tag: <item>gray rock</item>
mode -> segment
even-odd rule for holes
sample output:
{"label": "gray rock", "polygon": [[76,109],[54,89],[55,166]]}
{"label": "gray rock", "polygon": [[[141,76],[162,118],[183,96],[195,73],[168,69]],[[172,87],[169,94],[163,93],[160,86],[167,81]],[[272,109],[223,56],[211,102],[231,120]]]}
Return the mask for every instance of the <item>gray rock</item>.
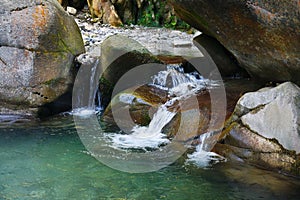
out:
{"label": "gray rock", "polygon": [[[71,86],[73,82],[74,70],[72,66],[75,55],[85,52],[80,32],[73,18],[65,12],[56,0],[45,0],[41,1],[33,0],[29,1],[21,0],[16,1],[4,1],[0,9],[0,90],[0,100],[4,106],[0,106],[0,113],[4,113],[9,109],[11,113],[20,110],[26,110],[33,115],[37,114],[46,110],[40,109],[44,106],[57,102],[56,106],[57,111],[64,108],[70,103],[66,99],[60,102],[59,97],[71,91]],[[48,115],[53,111],[47,110]],[[63,107],[59,108],[58,103]]]}
{"label": "gray rock", "polygon": [[274,138],[288,150],[294,150],[298,153],[300,153],[300,106],[299,102],[300,98],[300,88],[293,84],[289,82],[280,85],[274,88],[270,88],[261,90],[260,91],[248,94],[242,97],[240,101],[240,104],[247,107],[249,109],[254,109],[254,111],[250,112],[245,115],[241,117],[242,123],[253,131],[265,137],[270,139]]}
{"label": "gray rock", "polygon": [[225,136],[223,141],[224,145],[215,150],[224,156],[226,155],[233,159],[237,158],[262,167],[285,172],[289,174],[300,175],[299,157],[300,149],[300,88],[291,82],[286,82],[274,88],[269,87],[261,89],[255,92],[247,93],[240,98],[233,114],[227,123],[227,128],[222,132]]}
{"label": "gray rock", "polygon": [[174,47],[187,47],[192,46],[192,42],[191,41],[179,40],[174,40],[173,43]]}

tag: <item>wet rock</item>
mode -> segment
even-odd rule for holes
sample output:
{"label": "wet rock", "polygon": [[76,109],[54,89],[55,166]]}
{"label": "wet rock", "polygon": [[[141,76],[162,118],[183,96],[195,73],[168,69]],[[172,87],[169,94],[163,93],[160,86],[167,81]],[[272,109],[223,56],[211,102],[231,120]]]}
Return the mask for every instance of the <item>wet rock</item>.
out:
{"label": "wet rock", "polygon": [[73,18],[68,15],[61,7],[56,0],[42,1],[21,1],[4,1],[0,11],[1,26],[0,43],[0,101],[3,102],[0,107],[0,113],[6,113],[8,109],[11,114],[20,110],[27,110],[26,114],[30,114],[37,115],[43,106],[55,106],[59,111],[70,107],[70,102],[71,98],[58,98],[70,92],[73,81],[75,69],[73,67],[74,56],[84,52],[84,47],[80,32]]}
{"label": "wet rock", "polygon": [[139,87],[126,90],[120,93],[114,97],[109,105],[106,109],[102,117],[102,121],[111,127],[115,127],[120,128],[126,132],[130,132],[135,125],[141,125],[145,126],[148,125],[155,111],[159,106],[167,101],[167,93],[166,91],[150,85],[144,85]]}
{"label": "wet rock", "polygon": [[[209,139],[213,145],[218,140],[220,132],[223,126],[223,122],[221,118],[222,112],[224,111],[222,107],[218,107],[221,103],[216,102],[217,107],[215,109],[217,118],[212,119],[211,114],[211,98],[208,90],[203,90],[195,96],[192,96],[179,102],[175,102],[172,106],[168,107],[169,110],[177,113],[170,123],[164,127],[163,132],[170,138],[176,138],[177,141],[191,141],[196,137],[208,131],[216,131],[213,137]],[[131,90],[123,91],[115,96],[105,111],[102,118],[106,124],[113,124],[114,128],[118,124],[123,130],[130,131],[134,125],[148,125],[158,107],[163,104],[169,99],[167,91],[158,88],[154,86],[145,85]],[[247,91],[252,91],[258,88],[257,84],[247,81],[233,81],[228,81],[225,85],[227,93],[227,100],[219,99],[216,101],[227,101],[226,115],[225,118],[228,119],[233,111],[236,103],[243,93]],[[111,108],[114,107],[114,115]]]}
{"label": "wet rock", "polygon": [[264,152],[254,151],[250,149],[238,147],[233,145],[217,143],[212,150],[214,152],[227,158],[232,162],[239,162],[251,164],[262,168],[270,170],[274,170],[278,172],[287,174],[291,175],[295,175],[299,176],[300,170],[299,161],[299,157],[295,154],[288,152],[283,151],[275,152]]}
{"label": "wet rock", "polygon": [[291,80],[299,83],[300,72],[299,53],[300,39],[299,1],[295,0],[271,1],[246,1],[234,0],[229,2],[225,1],[216,1],[198,0],[194,1],[184,0],[168,0],[173,5],[177,15],[194,27],[206,34],[217,39],[237,60],[242,67],[253,77],[265,80],[278,81],[287,81]]}
{"label": "wet rock", "polygon": [[[300,133],[299,123],[300,109],[299,98],[300,100],[300,88],[291,82],[286,82],[276,87],[270,88],[265,88],[261,89],[256,92],[246,93],[238,102],[234,112],[227,124],[227,128],[223,132],[226,136],[222,143],[228,145],[221,152],[226,154],[229,152],[240,159],[244,159],[248,162],[264,167],[281,171],[291,174],[300,175],[299,157],[299,153]],[[242,151],[230,151],[236,148]],[[228,151],[225,149],[228,147]],[[231,155],[229,157],[235,157]]]}
{"label": "wet rock", "polygon": [[[214,99],[214,110],[215,114],[213,119],[212,116],[212,100],[210,95],[214,90],[218,91],[218,88],[203,91],[197,94],[195,99],[192,97],[185,100],[180,104],[179,112],[174,118],[167,126],[165,131],[169,137],[173,137],[178,133],[190,137],[184,139],[187,140],[205,133],[210,132],[214,132],[214,136],[210,139],[213,146],[220,136],[224,121],[223,120],[228,120],[234,110],[236,104],[238,100],[243,94],[247,92],[256,90],[260,86],[252,81],[244,80],[230,80],[224,82],[225,89],[226,93],[226,99]],[[188,132],[193,132],[189,129],[193,127],[197,127],[196,131],[192,131],[197,134],[195,135],[188,134]],[[224,109],[221,105],[226,105],[224,117],[223,116]],[[180,125],[181,125],[185,128],[180,128]],[[184,119],[185,122],[180,121]],[[194,102],[196,99],[196,104]],[[185,123],[183,125],[180,123]]]}

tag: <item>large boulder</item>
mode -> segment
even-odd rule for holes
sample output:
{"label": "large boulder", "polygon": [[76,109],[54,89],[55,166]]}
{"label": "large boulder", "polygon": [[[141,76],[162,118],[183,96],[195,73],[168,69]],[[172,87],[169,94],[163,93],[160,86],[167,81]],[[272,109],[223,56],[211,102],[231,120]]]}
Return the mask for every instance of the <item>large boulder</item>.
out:
{"label": "large boulder", "polygon": [[196,43],[200,44],[208,53],[211,57],[215,63],[222,77],[249,77],[245,71],[244,69],[239,66],[237,61],[228,50],[221,45],[219,41],[218,42],[215,38],[205,35],[206,34],[201,34],[193,39]]}
{"label": "large boulder", "polygon": [[239,100],[239,104],[237,106],[237,110],[244,112],[240,118],[244,126],[246,126],[254,132],[258,133],[264,137],[272,139],[273,137],[288,150],[293,150],[300,154],[300,88],[290,82],[286,82],[274,88],[265,88],[253,93],[246,94]]}
{"label": "large boulder", "polygon": [[[114,35],[107,38],[102,42],[101,47],[101,54],[100,61],[102,72],[100,79],[100,90],[103,91],[103,98],[102,105],[107,106],[112,97],[114,88],[114,95],[126,89],[136,86],[137,83],[140,84],[150,83],[147,80],[151,81],[151,76],[157,71],[163,67],[160,60],[154,56],[142,45],[138,42],[125,36],[121,35]],[[132,76],[130,80],[123,84],[115,86],[119,81],[125,74]],[[141,71],[137,70],[144,65],[148,65]]]}
{"label": "large boulder", "polygon": [[227,124],[227,127],[224,132],[226,136],[223,142],[226,146],[225,147],[220,144],[216,151],[222,154],[229,154],[229,157],[243,159],[260,166],[283,171],[289,173],[300,175],[300,128],[300,88],[291,82],[287,82],[273,88],[264,88],[257,91],[245,94],[238,102],[234,112]]}
{"label": "large boulder", "polygon": [[184,0],[168,0],[173,5],[177,15],[194,27],[206,34],[215,38],[227,49],[235,56],[241,66],[247,70],[251,76],[265,80],[278,81],[284,81],[291,80],[300,83],[300,63],[299,59],[300,51],[300,15],[299,11],[300,7],[299,1],[295,0],[269,1],[238,0],[226,1],[194,0],[196,1]]}
{"label": "large boulder", "polygon": [[72,98],[63,98],[55,105],[51,103],[57,100],[63,95],[70,91],[74,78],[74,74],[73,61],[75,56],[85,51],[79,28],[77,26],[73,18],[66,13],[56,0],[19,0],[17,1],[3,1],[0,10],[0,86],[0,101],[2,102],[0,108],[0,113],[23,113],[37,115],[42,109],[40,108],[51,104],[59,112],[67,103],[70,107],[70,102],[65,101]]}

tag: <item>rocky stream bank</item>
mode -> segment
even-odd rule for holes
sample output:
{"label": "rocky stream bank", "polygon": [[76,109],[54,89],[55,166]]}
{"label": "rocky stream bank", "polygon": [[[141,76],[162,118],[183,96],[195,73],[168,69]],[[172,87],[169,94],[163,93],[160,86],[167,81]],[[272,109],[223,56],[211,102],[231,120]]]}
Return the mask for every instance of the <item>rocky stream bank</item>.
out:
{"label": "rocky stream bank", "polygon": [[[0,9],[1,26],[0,45],[0,115],[5,117],[15,115],[30,117],[50,116],[71,109],[72,88],[79,66],[95,62],[99,57],[114,56],[116,52],[135,52],[127,54],[117,62],[108,64],[110,71],[104,77],[112,85],[126,72],[138,65],[153,62],[163,64],[184,62],[187,58],[202,56],[192,43],[198,42],[206,48],[219,68],[224,80],[251,77],[255,84],[250,83],[243,89],[236,87],[227,87],[227,107],[226,123],[217,125],[221,132],[214,139],[219,141],[212,150],[232,161],[242,162],[296,176],[300,176],[300,116],[299,61],[299,12],[294,12],[299,6],[299,1],[285,1],[282,8],[273,1],[269,4],[246,1],[233,2],[229,4],[216,6],[208,1],[197,1],[193,6],[187,1],[170,1],[180,17],[205,34],[200,36],[198,31],[195,35],[179,31],[162,28],[150,28],[132,25],[119,28],[93,21],[86,13],[78,13],[75,18],[65,12],[56,0],[32,1],[19,0],[14,2],[6,1]],[[151,104],[155,107],[157,103],[148,98],[152,90],[148,88],[134,97],[148,104],[132,105],[132,101],[128,106],[133,107],[132,114],[141,124],[148,123]],[[197,128],[198,132],[191,139],[205,133],[205,126],[210,120],[209,89],[197,95],[200,109],[204,111],[203,124],[188,124]],[[112,41],[101,48],[102,43],[110,36],[120,34],[141,44],[128,46],[125,39]],[[187,114],[187,119],[193,119],[193,112]],[[108,109],[105,118],[110,120]],[[110,95],[107,101],[107,106],[111,99]],[[206,42],[213,40],[207,47]],[[175,128],[176,122],[175,116],[173,123]],[[216,47],[218,51],[210,51]],[[169,132],[174,127],[168,127]],[[222,22],[229,19],[226,24]],[[269,86],[264,83],[271,82]]]}

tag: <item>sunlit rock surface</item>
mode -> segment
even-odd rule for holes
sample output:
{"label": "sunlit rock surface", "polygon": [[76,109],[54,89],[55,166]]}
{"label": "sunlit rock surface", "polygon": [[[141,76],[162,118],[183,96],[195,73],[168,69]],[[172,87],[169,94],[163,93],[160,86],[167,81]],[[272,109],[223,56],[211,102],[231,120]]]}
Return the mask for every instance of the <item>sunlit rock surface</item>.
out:
{"label": "sunlit rock surface", "polygon": [[[56,100],[63,95],[70,91],[73,80],[74,71],[73,64],[74,56],[84,52],[83,43],[80,32],[73,18],[65,12],[56,0],[38,1],[32,0],[30,1],[21,0],[17,1],[3,1],[0,10],[0,45],[0,100],[3,102],[0,107],[0,113],[19,113],[35,115],[39,112],[46,115],[51,114],[49,109],[39,110],[39,108]],[[65,98],[58,100],[58,103],[53,105],[51,112],[60,111],[70,106],[70,98]],[[27,110],[24,112],[20,111]]]}
{"label": "sunlit rock surface", "polygon": [[215,148],[216,152],[234,159],[241,160],[245,160],[249,162],[260,166],[277,170],[292,174],[300,175],[299,160],[300,128],[299,127],[300,105],[299,107],[300,90],[298,86],[290,82],[286,82],[275,87],[270,87],[261,89],[256,92],[250,92],[241,97],[237,105],[233,114],[227,123],[227,127],[224,132],[225,136],[224,142]]}

